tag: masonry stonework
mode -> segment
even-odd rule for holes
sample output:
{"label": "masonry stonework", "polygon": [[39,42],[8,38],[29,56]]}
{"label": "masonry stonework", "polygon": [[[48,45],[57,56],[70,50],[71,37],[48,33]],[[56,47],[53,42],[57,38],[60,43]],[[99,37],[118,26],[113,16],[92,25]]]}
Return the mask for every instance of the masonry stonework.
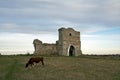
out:
{"label": "masonry stonework", "polygon": [[80,33],[80,32],[73,30],[75,29],[69,28],[61,28],[57,31],[59,31],[59,40],[55,42],[57,43],[55,44],[41,43],[43,42],[37,39],[36,38],[33,42],[35,50],[34,53],[36,55],[56,55],[71,56],[78,56],[82,54],[81,48]]}

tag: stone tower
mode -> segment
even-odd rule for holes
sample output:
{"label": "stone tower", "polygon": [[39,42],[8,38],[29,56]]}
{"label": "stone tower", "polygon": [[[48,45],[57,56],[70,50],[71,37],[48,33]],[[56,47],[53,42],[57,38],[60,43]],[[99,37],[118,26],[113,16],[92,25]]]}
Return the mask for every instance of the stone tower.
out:
{"label": "stone tower", "polygon": [[59,55],[70,56],[78,56],[82,54],[81,48],[80,33],[80,32],[73,30],[75,29],[69,28],[61,28],[57,31],[59,31],[59,41],[57,42],[58,46],[58,53]]}

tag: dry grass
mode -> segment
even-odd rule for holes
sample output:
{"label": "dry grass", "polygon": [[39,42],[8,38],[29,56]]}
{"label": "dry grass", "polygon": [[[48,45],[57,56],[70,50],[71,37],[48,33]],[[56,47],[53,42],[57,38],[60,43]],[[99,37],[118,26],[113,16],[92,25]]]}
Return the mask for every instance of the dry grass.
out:
{"label": "dry grass", "polygon": [[44,57],[45,62],[45,66],[40,65],[42,64],[36,65],[32,68],[29,68],[25,69],[25,64],[31,56],[1,56],[0,59],[0,80],[119,80],[120,78],[120,57],[115,57],[117,56],[111,57],[90,56],[70,57]]}

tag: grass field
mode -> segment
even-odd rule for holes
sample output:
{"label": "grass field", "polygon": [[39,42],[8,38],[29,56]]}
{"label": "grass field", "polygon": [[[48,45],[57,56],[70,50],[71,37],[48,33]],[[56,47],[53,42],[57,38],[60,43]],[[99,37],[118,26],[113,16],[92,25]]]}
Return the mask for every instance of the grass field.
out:
{"label": "grass field", "polygon": [[45,65],[43,66],[40,64],[33,66],[35,67],[30,68],[30,67],[26,69],[25,66],[25,64],[31,56],[0,56],[0,80],[120,80],[120,57],[118,56],[89,56],[71,57],[54,57],[44,56],[44,59]]}

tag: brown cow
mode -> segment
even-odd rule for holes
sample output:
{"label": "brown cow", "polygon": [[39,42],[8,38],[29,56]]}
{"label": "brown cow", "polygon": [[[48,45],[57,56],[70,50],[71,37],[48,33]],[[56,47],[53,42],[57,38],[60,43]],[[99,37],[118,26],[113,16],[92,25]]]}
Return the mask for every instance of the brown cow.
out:
{"label": "brown cow", "polygon": [[31,66],[35,64],[33,63],[37,63],[41,62],[43,66],[44,64],[43,57],[34,57],[30,58],[28,62],[27,62],[25,67],[27,68],[30,64]]}

